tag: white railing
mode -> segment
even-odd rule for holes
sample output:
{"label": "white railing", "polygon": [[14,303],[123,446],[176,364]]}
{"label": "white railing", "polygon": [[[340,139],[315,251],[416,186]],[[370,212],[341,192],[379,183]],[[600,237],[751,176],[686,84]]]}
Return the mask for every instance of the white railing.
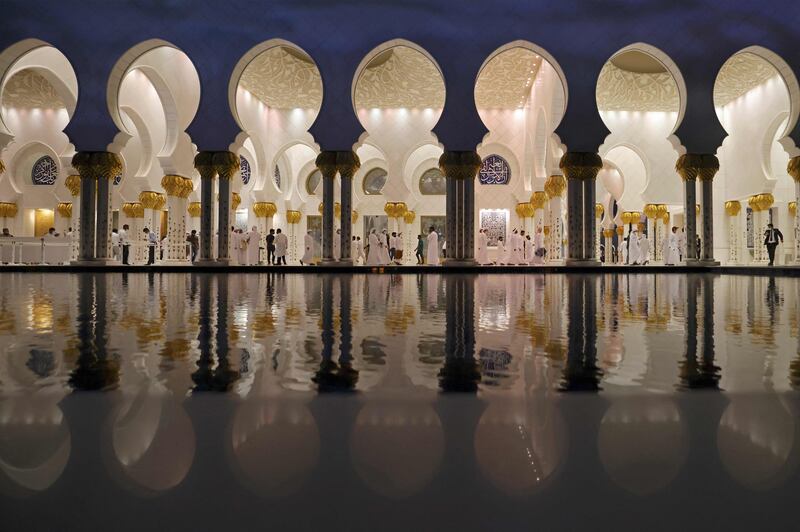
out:
{"label": "white railing", "polygon": [[71,249],[72,243],[70,239],[62,238],[22,237],[12,237],[8,238],[0,238],[0,264],[68,264],[71,258]]}

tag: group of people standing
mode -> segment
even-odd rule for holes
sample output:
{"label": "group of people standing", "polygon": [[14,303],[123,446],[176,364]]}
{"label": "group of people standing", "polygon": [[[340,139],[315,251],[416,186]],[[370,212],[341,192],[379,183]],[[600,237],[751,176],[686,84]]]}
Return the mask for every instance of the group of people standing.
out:
{"label": "group of people standing", "polygon": [[488,234],[483,228],[479,230],[476,248],[476,259],[479,264],[516,265],[543,265],[547,254],[542,229],[538,228],[533,238],[523,230],[519,231],[515,228],[509,236],[507,242],[503,237],[499,237],[497,243],[497,260],[493,262],[488,259]]}

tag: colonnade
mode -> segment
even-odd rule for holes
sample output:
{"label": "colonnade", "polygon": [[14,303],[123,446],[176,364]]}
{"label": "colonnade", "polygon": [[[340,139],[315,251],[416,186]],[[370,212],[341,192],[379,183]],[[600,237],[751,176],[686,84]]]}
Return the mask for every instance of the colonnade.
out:
{"label": "colonnade", "polygon": [[[122,204],[122,210],[130,221],[142,219],[145,226],[158,233],[160,211],[166,206],[169,212],[164,260],[175,263],[185,263],[186,214],[200,218],[200,264],[228,264],[231,217],[239,196],[232,190],[231,181],[239,169],[239,156],[229,151],[216,152],[202,151],[195,157],[195,167],[201,178],[200,202],[187,203],[194,186],[190,178],[177,175],[165,175],[161,183],[166,195],[153,191],[142,191],[138,202]],[[599,232],[609,251],[615,228],[619,238],[625,235],[625,225],[600,224],[603,211],[595,196],[597,173],[603,167],[600,155],[588,152],[567,152],[559,162],[563,175],[554,175],[547,179],[543,191],[534,191],[530,204],[539,225],[544,223],[549,259],[559,261],[563,229],[560,225],[563,189],[567,188],[567,265],[598,263]],[[79,174],[68,176],[66,183],[72,197],[72,203],[59,204],[59,214],[70,219],[73,230],[74,254],[78,263],[107,263],[111,258],[111,179],[121,171],[120,155],[110,152],[78,152],[71,163]],[[686,238],[685,260],[689,264],[715,265],[713,219],[714,215],[713,180],[719,169],[717,156],[709,154],[684,154],[676,162],[676,171],[684,185],[684,226]],[[475,151],[445,151],[438,163],[447,183],[447,223],[448,265],[474,265],[475,181],[482,160]],[[340,178],[340,264],[351,264],[353,177],[361,165],[358,157],[353,151],[322,151],[315,163],[323,177],[322,224],[323,264],[334,264],[334,189],[336,176]],[[771,193],[762,193],[748,197],[748,205],[753,213],[754,264],[767,263],[767,255],[762,236],[768,222],[767,212],[775,200]],[[740,200],[731,200],[724,203],[727,220],[729,248],[728,264],[741,264],[745,231]],[[651,247],[657,260],[660,255],[660,245],[651,245],[663,238],[663,225],[669,226],[666,205],[648,204],[644,208]],[[792,225],[795,262],[800,262],[800,216],[797,211],[797,201],[800,196],[800,156],[789,161],[788,171],[795,181],[795,200],[789,204]],[[273,202],[254,203],[260,231],[264,237],[277,210]],[[622,213],[621,222],[626,225],[639,224],[642,213]],[[700,217],[701,250],[697,248],[698,213]],[[142,228],[135,223],[130,233],[139,235]],[[695,189],[700,180],[701,195],[699,205]],[[217,204],[214,197],[216,179],[218,183]],[[607,251],[605,263],[611,263],[610,255]],[[550,215],[545,222],[545,205]]]}

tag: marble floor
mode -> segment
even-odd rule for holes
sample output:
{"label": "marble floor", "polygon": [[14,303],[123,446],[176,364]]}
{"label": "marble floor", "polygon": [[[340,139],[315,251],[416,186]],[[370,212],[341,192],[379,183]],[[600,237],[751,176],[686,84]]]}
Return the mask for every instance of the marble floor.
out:
{"label": "marble floor", "polygon": [[676,273],[531,274],[409,274],[151,273],[0,273],[0,531],[21,530],[370,530],[644,530],[787,530],[795,527],[794,506],[800,490],[800,278]]}

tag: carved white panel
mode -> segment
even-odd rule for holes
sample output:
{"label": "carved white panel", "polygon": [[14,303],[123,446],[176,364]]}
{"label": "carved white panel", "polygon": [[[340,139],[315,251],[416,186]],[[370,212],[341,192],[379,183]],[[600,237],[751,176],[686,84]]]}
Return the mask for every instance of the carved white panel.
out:
{"label": "carved white panel", "polygon": [[607,62],[601,71],[597,82],[596,93],[597,104],[600,111],[674,112],[679,112],[680,102],[678,86],[671,74],[667,72],[657,73],[640,73],[623,70],[615,66],[612,62]]}

